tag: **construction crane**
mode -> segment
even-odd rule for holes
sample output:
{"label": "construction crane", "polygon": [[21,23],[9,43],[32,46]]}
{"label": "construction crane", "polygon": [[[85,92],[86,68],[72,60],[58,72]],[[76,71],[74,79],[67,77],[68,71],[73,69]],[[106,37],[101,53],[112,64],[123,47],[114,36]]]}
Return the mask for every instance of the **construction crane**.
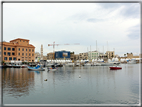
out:
{"label": "construction crane", "polygon": [[[71,45],[67,43],[68,44],[55,44],[55,42],[52,43],[54,44],[48,44],[48,46],[53,46],[53,53],[55,49],[55,46],[64,45]],[[75,45],[81,45],[78,43],[74,43],[76,44],[72,44]]]}
{"label": "construction crane", "polygon": [[[55,44],[55,42],[52,43],[54,44],[48,44],[48,46],[53,46],[53,54],[55,50],[55,46],[64,45],[71,45],[67,43],[65,44]],[[72,45],[81,45],[79,43],[75,43]],[[65,57],[64,58],[65,60]]]}

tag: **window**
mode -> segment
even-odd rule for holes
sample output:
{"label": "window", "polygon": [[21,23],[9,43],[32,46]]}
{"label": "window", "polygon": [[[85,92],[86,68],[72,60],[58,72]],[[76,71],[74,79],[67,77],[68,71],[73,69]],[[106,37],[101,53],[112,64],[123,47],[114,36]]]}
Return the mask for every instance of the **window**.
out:
{"label": "window", "polygon": [[1,45],[0,48],[1,50]]}
{"label": "window", "polygon": [[23,40],[23,42],[24,42],[24,41]]}
{"label": "window", "polygon": [[24,51],[24,48],[21,50]]}
{"label": "window", "polygon": [[9,60],[12,60],[12,57],[9,57]]}
{"label": "window", "polygon": [[27,52],[27,49],[26,50]]}
{"label": "window", "polygon": [[15,48],[12,48],[12,51],[15,51]]}
{"label": "window", "polygon": [[20,55],[20,54],[21,53],[17,54]]}
{"label": "window", "polygon": [[4,57],[4,60],[7,60],[7,57]]}
{"label": "window", "polygon": [[6,52],[4,52],[4,55],[6,55]]}
{"label": "window", "polygon": [[29,57],[31,55],[29,52]]}
{"label": "window", "polygon": [[6,50],[6,47],[4,47],[4,50]]}
{"label": "window", "polygon": [[28,50],[31,51],[31,49]]}
{"label": "window", "polygon": [[11,50],[11,48],[8,48],[8,50]]}
{"label": "window", "polygon": [[16,60],[16,57],[14,57],[13,60]]}
{"label": "window", "polygon": [[15,53],[12,53],[12,55],[15,55]]}
{"label": "window", "polygon": [[10,52],[6,53],[9,55],[7,56],[10,56]]}
{"label": "window", "polygon": [[31,51],[34,52],[34,49]]}
{"label": "window", "polygon": [[21,40],[20,41],[21,43]]}
{"label": "window", "polygon": [[26,55],[27,57],[27,52]]}
{"label": "window", "polygon": [[24,53],[21,54],[24,56]]}
{"label": "window", "polygon": [[20,47],[19,50],[20,52]]}

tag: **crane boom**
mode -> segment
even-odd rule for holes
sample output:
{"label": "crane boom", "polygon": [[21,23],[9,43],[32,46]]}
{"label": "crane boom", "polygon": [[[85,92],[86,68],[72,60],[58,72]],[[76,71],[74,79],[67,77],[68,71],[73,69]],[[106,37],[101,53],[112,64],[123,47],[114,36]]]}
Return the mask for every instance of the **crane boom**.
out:
{"label": "crane boom", "polygon": [[[48,44],[48,46],[53,46],[53,53],[54,51],[55,46],[64,45],[72,45],[67,43],[65,44],[55,44],[55,42],[52,43],[54,44]],[[74,45],[81,45],[78,43],[74,43],[76,44],[71,44]]]}

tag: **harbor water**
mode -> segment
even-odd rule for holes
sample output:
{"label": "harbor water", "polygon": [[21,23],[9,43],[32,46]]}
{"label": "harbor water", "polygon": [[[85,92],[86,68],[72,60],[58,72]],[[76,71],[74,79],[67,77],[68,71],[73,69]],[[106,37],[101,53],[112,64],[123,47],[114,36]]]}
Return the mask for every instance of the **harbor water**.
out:
{"label": "harbor water", "polygon": [[[27,68],[3,68],[2,71],[2,81],[3,97],[3,104],[139,104],[140,102],[140,64],[121,64],[119,65],[123,68],[119,70],[111,70],[110,71],[109,66],[92,66],[70,67],[60,67],[55,71],[48,71],[46,67],[45,66],[45,71],[30,71],[29,72]],[[43,80],[47,79],[47,81]]]}

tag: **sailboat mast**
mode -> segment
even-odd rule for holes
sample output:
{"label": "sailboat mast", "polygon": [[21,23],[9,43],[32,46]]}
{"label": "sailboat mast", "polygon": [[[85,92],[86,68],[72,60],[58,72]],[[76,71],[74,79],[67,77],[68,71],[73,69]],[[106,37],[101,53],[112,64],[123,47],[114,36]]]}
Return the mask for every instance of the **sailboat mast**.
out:
{"label": "sailboat mast", "polygon": [[96,52],[97,50],[97,39],[96,41]]}
{"label": "sailboat mast", "polygon": [[91,56],[90,56],[92,60],[92,55],[91,48],[91,44],[90,47]]}

